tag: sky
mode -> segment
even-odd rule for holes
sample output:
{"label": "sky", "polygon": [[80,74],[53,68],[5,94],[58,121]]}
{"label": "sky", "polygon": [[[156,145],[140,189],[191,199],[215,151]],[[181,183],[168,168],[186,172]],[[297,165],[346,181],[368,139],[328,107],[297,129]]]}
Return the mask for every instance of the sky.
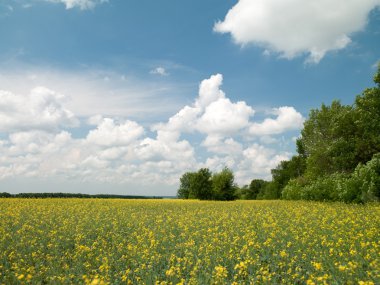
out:
{"label": "sky", "polygon": [[295,142],[310,111],[335,100],[349,105],[366,88],[374,85],[372,79],[380,59],[380,0],[234,0],[156,0],[0,0],[0,192],[48,192],[95,193],[175,196],[182,173],[206,167],[215,173],[227,166],[234,171],[236,182],[240,185],[248,184],[253,179],[271,179],[270,170],[276,167],[280,161],[289,159],[296,151]]}

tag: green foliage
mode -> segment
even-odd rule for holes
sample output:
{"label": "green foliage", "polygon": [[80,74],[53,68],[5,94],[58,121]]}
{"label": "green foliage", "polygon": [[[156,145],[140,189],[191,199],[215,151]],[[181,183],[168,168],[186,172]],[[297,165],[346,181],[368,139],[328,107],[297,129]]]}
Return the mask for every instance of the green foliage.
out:
{"label": "green foliage", "polygon": [[190,188],[192,176],[196,175],[196,173],[192,172],[188,172],[184,174],[183,174],[181,178],[180,179],[180,186],[178,190],[177,197],[181,199],[188,199],[190,194]]}
{"label": "green foliage", "polygon": [[[365,90],[361,95],[356,97],[354,106],[345,106],[336,101],[332,102],[331,106],[322,105],[320,109],[311,110],[308,120],[304,123],[304,127],[301,133],[301,137],[297,142],[297,150],[300,157],[304,157],[306,162],[306,170],[304,175],[288,182],[282,193],[283,199],[299,199],[323,201],[327,200],[351,202],[365,202],[379,200],[380,192],[380,65],[374,80],[377,86]],[[272,170],[273,180],[283,184],[287,177],[285,169],[286,163],[282,162],[276,169]]]}
{"label": "green foliage", "polygon": [[248,189],[249,191],[247,194],[246,200],[247,199],[257,199],[258,195],[263,192],[266,187],[266,186],[268,183],[268,182],[261,179],[253,179],[250,184]]}
{"label": "green foliage", "polygon": [[362,202],[375,201],[380,199],[380,153],[378,153],[365,165],[359,164],[352,175],[342,196],[343,200],[346,201]]}
{"label": "green foliage", "polygon": [[286,200],[301,200],[302,198],[303,187],[307,184],[307,180],[303,177],[298,177],[290,180],[283,190],[282,193],[282,198]]}
{"label": "green foliage", "polygon": [[236,199],[235,193],[238,192],[238,188],[234,181],[234,176],[233,172],[229,168],[225,168],[219,173],[212,174],[210,170],[206,168],[202,168],[196,172],[188,172],[182,175],[180,179],[180,186],[177,193],[177,197],[183,199],[217,200],[228,201]]}
{"label": "green foliage", "polygon": [[202,168],[192,175],[190,175],[190,179],[189,180],[190,184],[189,189],[189,194],[188,198],[193,199],[208,200],[212,200],[213,198],[212,186],[212,182],[211,178],[212,174],[208,168]]}
{"label": "green foliage", "polygon": [[348,172],[353,170],[357,164],[354,159],[356,127],[354,123],[355,119],[351,106],[343,106],[337,101],[333,101],[330,107],[323,104],[320,109],[311,110],[308,120],[304,123],[304,127],[301,133],[300,144],[304,149],[301,151],[307,156],[306,169],[307,176],[311,178],[315,178],[336,172]]}
{"label": "green foliage", "polygon": [[[374,154],[380,152],[380,86],[379,82],[377,87],[366,89],[361,96],[357,96],[355,102],[355,114],[357,130],[356,150],[355,154],[356,162],[365,163],[371,159]],[[376,75],[380,78],[380,72]]]}
{"label": "green foliage", "polygon": [[234,176],[233,172],[229,169],[228,168],[224,168],[221,172],[217,173],[215,173],[212,177],[212,186],[214,198],[217,200],[228,201],[234,200],[236,198],[235,196],[236,186],[234,182]]}
{"label": "green foliage", "polygon": [[[280,199],[282,191],[289,181],[294,178],[298,177],[304,174],[306,167],[306,157],[303,155],[298,155],[293,157],[288,161],[282,161],[276,168],[271,170],[272,176],[272,182],[265,185],[265,187],[259,195],[259,199]],[[301,146],[301,141],[296,144],[300,144],[299,149]]]}
{"label": "green foliage", "polygon": [[263,199],[268,200],[279,199],[281,196],[282,187],[281,186],[277,181],[273,181],[266,183],[261,192],[258,194],[257,199]]}
{"label": "green foliage", "polygon": [[324,201],[339,201],[361,203],[380,200],[380,153],[375,155],[366,165],[359,164],[352,174],[336,173],[319,177],[309,181],[302,177],[290,180],[289,182],[282,192],[282,198],[289,200],[297,200],[301,199],[305,200]]}

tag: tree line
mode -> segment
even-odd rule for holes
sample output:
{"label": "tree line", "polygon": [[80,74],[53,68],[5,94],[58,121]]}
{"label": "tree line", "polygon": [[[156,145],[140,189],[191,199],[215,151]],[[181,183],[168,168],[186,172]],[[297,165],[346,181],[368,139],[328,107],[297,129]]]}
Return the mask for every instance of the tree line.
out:
{"label": "tree line", "polygon": [[[232,170],[226,169],[214,175],[207,169],[186,173],[181,178],[177,197],[184,198],[208,199],[219,200],[246,199],[277,199],[358,202],[378,201],[380,197],[380,63],[377,72],[374,77],[375,86],[364,90],[361,95],[358,95],[352,105],[344,105],[336,100],[329,105],[322,104],[320,108],[311,110],[296,143],[297,149],[297,154],[287,161],[283,161],[275,168],[271,170],[272,180],[266,181],[259,179],[253,179],[249,185],[239,187],[234,183]],[[225,177],[227,172],[231,180]],[[225,197],[223,193],[229,193]],[[224,185],[225,181],[230,182]],[[222,179],[223,183],[218,180]]]}

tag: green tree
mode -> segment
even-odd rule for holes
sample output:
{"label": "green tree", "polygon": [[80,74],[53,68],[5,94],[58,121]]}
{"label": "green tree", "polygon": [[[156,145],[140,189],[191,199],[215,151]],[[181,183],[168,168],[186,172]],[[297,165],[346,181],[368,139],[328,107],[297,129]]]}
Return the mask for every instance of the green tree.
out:
{"label": "green tree", "polygon": [[306,157],[303,155],[293,156],[289,161],[281,161],[279,165],[274,169],[271,170],[272,178],[272,183],[269,185],[265,185],[263,197],[273,199],[277,199],[281,197],[281,193],[284,188],[287,184],[289,180],[303,175],[306,169]]}
{"label": "green tree", "polygon": [[226,167],[221,172],[217,173],[215,173],[212,177],[212,186],[214,198],[215,199],[217,200],[230,201],[235,199],[235,192],[237,188],[237,187],[234,182],[234,175],[232,171]]}
{"label": "green tree", "polygon": [[260,179],[253,179],[247,187],[242,191],[243,199],[250,200],[255,200],[257,199],[259,194],[263,192],[265,188],[268,183],[267,181]]}
{"label": "green tree", "polygon": [[380,152],[380,63],[377,72],[374,77],[375,87],[366,89],[361,95],[356,97],[355,104],[355,122],[358,130],[357,134],[355,158],[357,163],[363,163],[363,164],[372,159],[373,155]]}
{"label": "green tree", "polygon": [[191,199],[210,200],[214,199],[213,198],[212,183],[212,174],[208,168],[202,168],[197,172],[193,174],[195,175],[190,175],[190,180],[189,178],[190,183],[189,192],[189,196],[187,196]]}
{"label": "green tree", "polygon": [[338,101],[333,101],[330,107],[323,104],[320,109],[311,110],[307,121],[305,121],[303,130],[301,132],[301,136],[299,146],[302,146],[301,150],[307,158],[307,175],[312,178],[318,177],[336,172],[345,172],[354,171],[356,164],[354,159],[356,128],[354,115],[351,106],[344,106]]}
{"label": "green tree", "polygon": [[192,179],[191,177],[197,174],[193,172],[186,172],[185,175],[184,173],[180,179],[180,186],[177,193],[177,197],[181,199],[188,199],[190,194],[191,183]]}

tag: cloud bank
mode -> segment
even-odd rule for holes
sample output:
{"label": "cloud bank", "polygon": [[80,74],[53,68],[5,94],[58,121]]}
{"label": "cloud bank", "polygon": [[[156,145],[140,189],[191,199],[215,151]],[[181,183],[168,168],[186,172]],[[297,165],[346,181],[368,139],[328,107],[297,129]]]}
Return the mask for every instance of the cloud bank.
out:
{"label": "cloud bank", "polygon": [[287,0],[283,1],[273,0],[241,0],[230,9],[224,20],[216,23],[213,30],[220,33],[230,33],[235,43],[242,45],[254,44],[265,48],[267,53],[271,51],[279,54],[283,57],[290,59],[303,54],[308,54],[307,62],[317,63],[324,57],[327,52],[345,48],[351,41],[351,34],[363,30],[367,22],[370,11],[380,5],[380,0],[338,0],[334,1],[322,0],[303,1],[299,0]]}
{"label": "cloud bank", "polygon": [[[258,137],[264,135],[276,141],[276,136],[301,128],[303,117],[292,107],[285,106],[273,109],[269,117],[260,122],[254,122],[255,110],[244,101],[232,102],[221,89],[223,78],[222,74],[216,74],[200,82],[198,95],[191,104],[183,107],[166,121],[152,124],[150,128],[127,118],[105,116],[101,114],[80,119],[73,112],[66,108],[67,100],[64,96],[45,87],[34,88],[26,95],[0,90],[0,118],[2,122],[0,132],[0,179],[20,177],[57,177],[69,180],[85,182],[100,182],[119,184],[131,182],[149,185],[176,185],[184,172],[196,170],[201,167],[207,167],[215,171],[227,166],[235,171],[238,184],[248,183],[252,178],[270,178],[270,172],[280,161],[291,157],[289,152],[259,142]],[[83,132],[80,137],[72,135],[79,131]]]}

